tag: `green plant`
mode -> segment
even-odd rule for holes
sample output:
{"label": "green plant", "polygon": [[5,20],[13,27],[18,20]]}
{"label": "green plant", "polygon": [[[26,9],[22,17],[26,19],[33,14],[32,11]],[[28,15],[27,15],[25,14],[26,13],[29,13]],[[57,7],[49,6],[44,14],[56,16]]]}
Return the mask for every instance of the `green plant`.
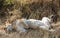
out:
{"label": "green plant", "polygon": [[4,5],[10,5],[14,3],[13,0],[5,0],[4,3]]}

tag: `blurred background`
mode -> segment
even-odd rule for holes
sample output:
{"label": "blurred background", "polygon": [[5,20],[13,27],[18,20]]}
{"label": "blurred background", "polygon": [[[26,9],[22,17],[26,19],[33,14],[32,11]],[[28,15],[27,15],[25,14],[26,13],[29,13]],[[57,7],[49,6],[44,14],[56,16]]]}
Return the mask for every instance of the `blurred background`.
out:
{"label": "blurred background", "polygon": [[[60,19],[60,0],[0,0],[0,34],[0,38],[21,38],[19,37],[24,38],[60,38],[60,34],[58,33],[60,33],[59,29],[60,31],[60,21],[59,23]],[[1,29],[3,26],[1,28],[1,25],[5,25],[6,23],[6,22],[10,22],[11,23],[15,21],[17,19],[25,18],[28,19],[33,18],[31,19],[36,19],[40,20],[43,19],[41,18],[45,16],[48,17],[51,15],[56,15],[57,18],[57,22],[56,27],[54,23],[53,25],[54,27],[52,28],[57,29],[56,32],[50,32],[42,30],[30,30],[28,34],[27,32],[27,35],[23,35],[25,34],[21,35],[18,33],[12,33],[8,35],[7,34],[3,34],[4,30]],[[7,23],[7,24],[8,24],[9,23]],[[2,31],[1,32],[1,30],[2,30]],[[55,37],[55,35],[56,35],[56,36]]]}
{"label": "blurred background", "polygon": [[[0,0],[0,24],[4,23],[7,19],[8,20],[11,22],[19,18],[25,18],[30,19],[28,18],[39,19],[39,20],[44,16],[50,16],[50,15],[55,13],[56,14],[60,15],[60,5],[60,0]],[[59,15],[59,20],[60,18],[60,17]]]}

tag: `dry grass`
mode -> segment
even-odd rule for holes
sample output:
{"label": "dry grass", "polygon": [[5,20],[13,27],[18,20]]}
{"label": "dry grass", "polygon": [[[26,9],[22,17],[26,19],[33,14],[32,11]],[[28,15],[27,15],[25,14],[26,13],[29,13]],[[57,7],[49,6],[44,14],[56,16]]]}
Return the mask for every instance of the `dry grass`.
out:
{"label": "dry grass", "polygon": [[[59,21],[58,23],[54,24],[52,24],[53,26],[56,31],[55,32],[51,32],[46,30],[40,29],[41,30],[38,29],[34,30],[36,29],[31,29],[27,32],[25,33],[21,33],[21,34],[18,32],[16,32],[6,33],[4,29],[2,29],[6,27],[3,25],[4,26],[0,26],[0,38],[59,38],[60,36],[60,25],[59,27],[60,23]],[[57,28],[57,26],[58,26],[58,27]]]}
{"label": "dry grass", "polygon": [[[41,19],[44,15],[46,16],[45,14],[47,14],[47,12],[45,10],[48,10],[48,13],[51,13],[52,11],[51,11],[51,8],[49,8],[49,6],[48,6],[49,2],[51,2],[52,0],[47,0],[46,1],[45,0],[43,2],[44,5],[43,5],[43,8],[41,7],[41,5],[40,5],[42,1],[41,0],[13,0],[15,4],[14,9],[12,11],[9,10],[8,12],[9,14],[8,16],[6,15],[6,16],[9,21],[9,22],[12,22],[15,21],[16,19],[18,19],[18,18],[27,18],[28,20],[29,18],[34,18],[34,19]],[[49,32],[50,31],[42,30],[40,29],[40,30],[29,30],[29,32],[28,33],[22,33],[22,34],[19,34],[18,32],[13,32],[9,34],[5,32],[4,28],[5,28],[5,25],[0,26],[0,38],[60,38],[60,22],[57,22],[57,24],[52,24],[53,25],[53,29],[56,29],[56,32]],[[58,3],[60,3],[58,1],[56,2],[55,0],[54,4],[57,4],[58,7]],[[60,10],[58,12],[59,15],[60,15]],[[47,8],[44,8],[44,6],[47,6]],[[59,20],[60,20],[60,16],[59,16]],[[3,19],[5,20],[3,17],[2,21],[3,21]],[[45,14],[42,13],[45,12]],[[23,6],[21,7],[21,5]],[[56,9],[57,7],[55,7]],[[50,15],[48,14],[48,16]],[[12,13],[12,16],[11,13]],[[3,22],[4,23],[5,21]],[[41,16],[41,15],[43,15]],[[58,3],[57,3],[58,2]],[[11,8],[11,7],[10,8]],[[6,9],[6,8],[5,8]],[[44,9],[43,8],[44,8]],[[57,9],[56,10],[57,10]],[[4,10],[5,11],[5,10]],[[4,17],[5,17],[5,16]]]}
{"label": "dry grass", "polygon": [[[31,30],[27,33],[25,33],[19,34],[18,32],[14,32],[9,34],[5,33],[1,33],[0,31],[0,38],[43,38],[44,36],[44,32],[40,30]],[[45,34],[45,36],[46,36],[46,35]]]}

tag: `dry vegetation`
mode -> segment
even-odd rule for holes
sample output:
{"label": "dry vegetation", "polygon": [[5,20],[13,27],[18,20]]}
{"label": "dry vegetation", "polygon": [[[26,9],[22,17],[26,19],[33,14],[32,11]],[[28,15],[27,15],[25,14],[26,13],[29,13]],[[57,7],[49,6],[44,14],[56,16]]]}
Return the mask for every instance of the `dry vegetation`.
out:
{"label": "dry vegetation", "polygon": [[[54,1],[50,0],[13,0],[7,1],[8,0],[4,1],[0,1],[1,5],[0,3],[0,9],[1,7],[0,12],[0,38],[60,38],[60,30],[59,32],[60,28],[60,23],[59,25],[60,21],[58,22],[55,24],[51,24],[53,25],[53,29],[54,29],[58,30],[55,32],[51,32],[43,30],[39,29],[41,30],[30,30],[28,33],[24,34],[20,34],[16,32],[13,32],[9,34],[5,32],[3,28],[5,28],[5,23],[7,20],[11,23],[17,19],[24,18],[30,19],[28,18],[40,19],[44,16],[49,16],[55,12],[57,12],[59,15],[58,21],[59,20],[60,20],[60,4],[60,0],[52,0]],[[4,3],[4,4],[3,5],[3,3]]]}

